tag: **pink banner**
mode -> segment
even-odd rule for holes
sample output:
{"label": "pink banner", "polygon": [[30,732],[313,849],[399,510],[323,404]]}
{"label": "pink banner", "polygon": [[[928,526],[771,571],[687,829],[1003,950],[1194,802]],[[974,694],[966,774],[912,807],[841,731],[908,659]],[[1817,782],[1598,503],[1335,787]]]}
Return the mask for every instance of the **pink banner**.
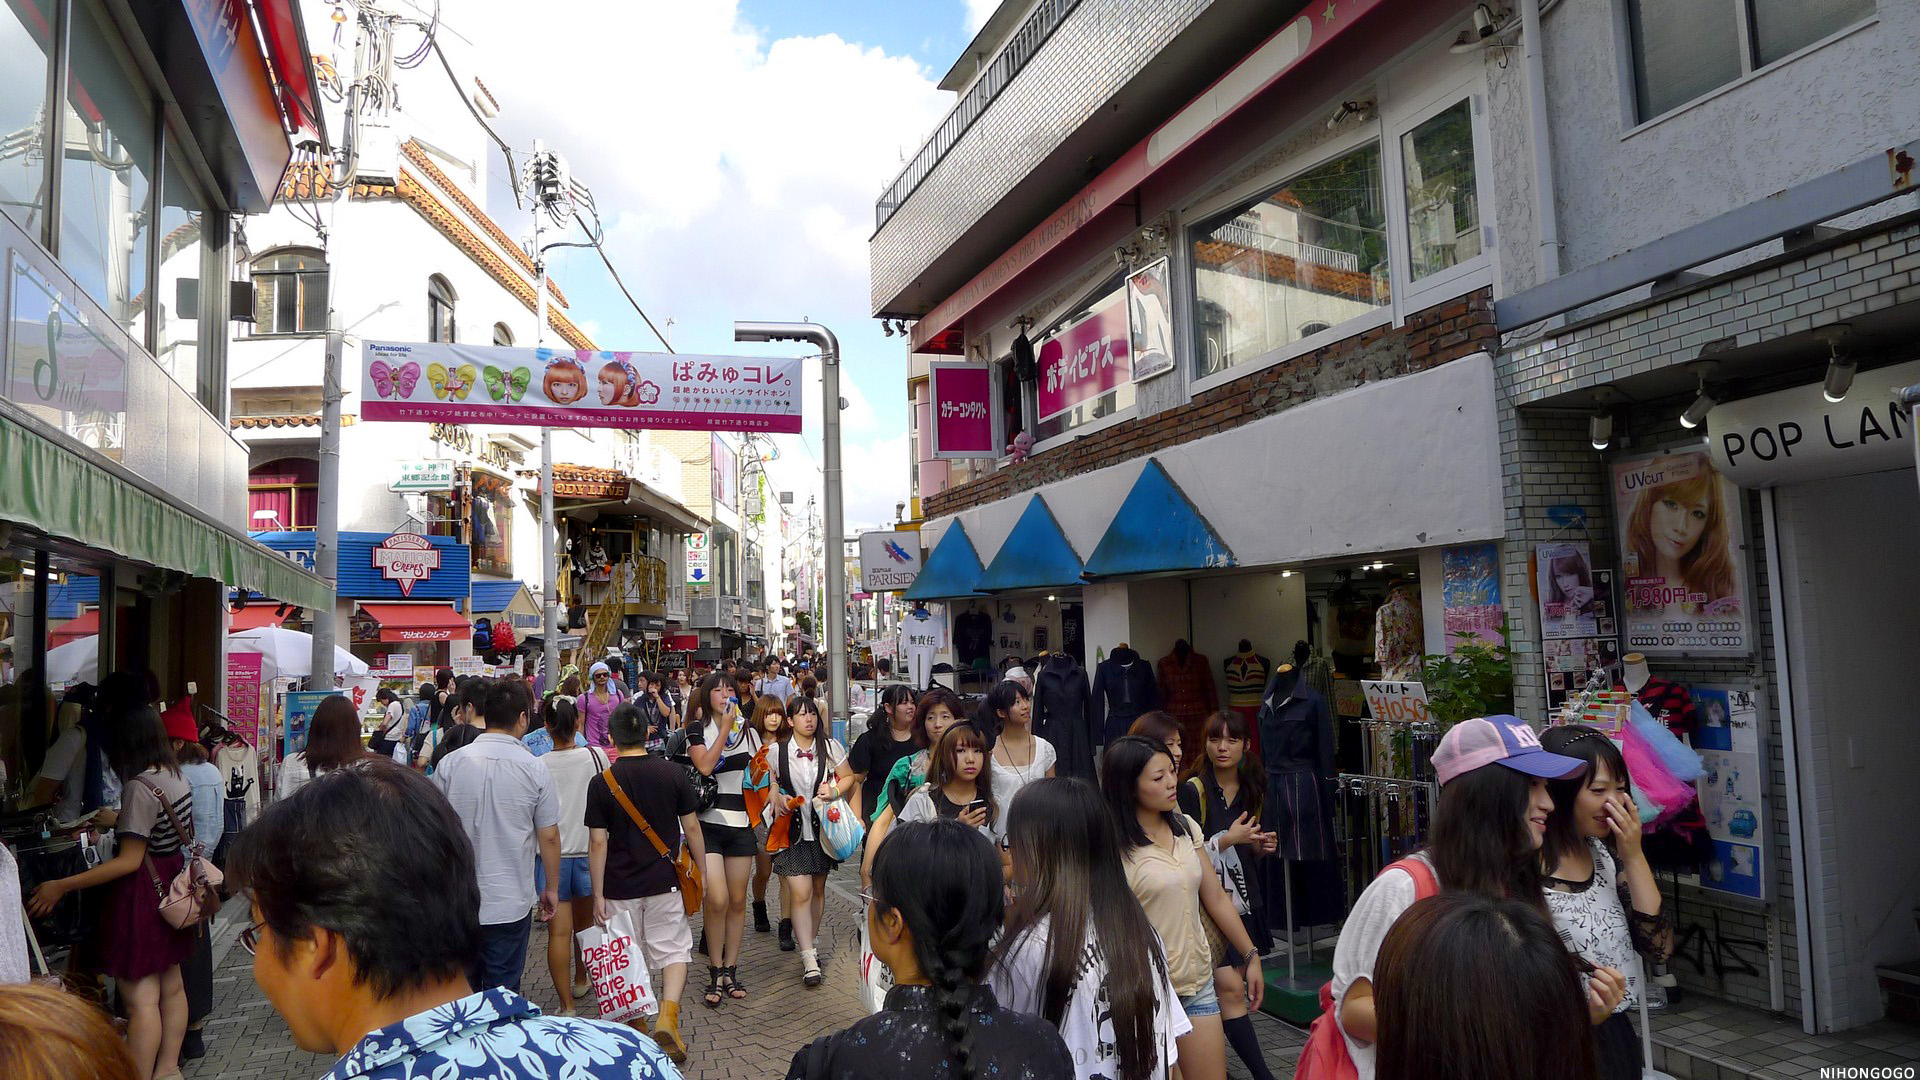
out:
{"label": "pink banner", "polygon": [[231,724],[231,730],[252,746],[258,746],[261,708],[262,654],[255,652],[230,652],[227,664],[227,701],[226,714]]}
{"label": "pink banner", "polygon": [[1125,289],[1120,289],[1098,305],[1086,319],[1042,344],[1038,353],[1039,383],[1038,392],[1039,420],[1046,421],[1132,381],[1131,335]]}
{"label": "pink banner", "polygon": [[933,434],[933,454],[935,458],[998,457],[993,428],[991,370],[987,365],[961,363],[931,362],[930,368]]}

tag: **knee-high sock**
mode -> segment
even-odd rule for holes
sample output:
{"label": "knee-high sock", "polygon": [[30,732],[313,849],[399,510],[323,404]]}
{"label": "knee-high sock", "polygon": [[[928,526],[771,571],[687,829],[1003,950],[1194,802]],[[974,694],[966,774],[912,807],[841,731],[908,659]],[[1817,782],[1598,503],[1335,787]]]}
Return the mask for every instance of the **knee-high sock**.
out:
{"label": "knee-high sock", "polygon": [[1223,1021],[1223,1027],[1227,1041],[1249,1070],[1255,1080],[1275,1080],[1266,1063],[1249,1014],[1236,1019]]}

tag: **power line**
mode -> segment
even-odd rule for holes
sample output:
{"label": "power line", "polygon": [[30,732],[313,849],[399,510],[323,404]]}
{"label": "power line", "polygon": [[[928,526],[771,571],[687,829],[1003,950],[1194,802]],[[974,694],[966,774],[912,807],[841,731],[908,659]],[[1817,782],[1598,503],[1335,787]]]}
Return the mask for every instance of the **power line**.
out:
{"label": "power line", "polygon": [[[592,242],[590,246],[597,252],[619,289],[663,345],[670,355],[676,352],[666,337],[653,322],[628,289],[605,251],[599,229],[588,230],[586,224],[576,216],[576,220],[587,234]],[[598,227],[599,221],[596,213],[595,222]]]}
{"label": "power line", "polygon": [[451,66],[435,35],[429,39],[432,52],[438,57],[445,72],[452,83],[458,96],[476,122],[502,151],[508,162],[508,175],[515,198],[516,208],[521,207],[522,199],[520,171],[515,162],[513,149],[489,125],[473,103]]}

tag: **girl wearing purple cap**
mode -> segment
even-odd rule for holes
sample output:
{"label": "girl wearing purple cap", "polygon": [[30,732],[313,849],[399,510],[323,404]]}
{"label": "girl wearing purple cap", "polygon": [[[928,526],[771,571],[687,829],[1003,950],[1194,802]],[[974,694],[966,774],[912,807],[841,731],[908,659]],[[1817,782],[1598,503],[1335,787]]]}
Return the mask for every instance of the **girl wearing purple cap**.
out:
{"label": "girl wearing purple cap", "polygon": [[[1382,942],[1400,916],[1419,899],[1440,890],[1470,892],[1495,900],[1522,900],[1546,915],[1539,855],[1553,806],[1546,781],[1581,772],[1585,762],[1545,751],[1531,729],[1512,715],[1464,720],[1446,732],[1432,756],[1433,769],[1442,786],[1427,848],[1403,861],[1414,866],[1388,866],[1362,893],[1348,917],[1336,948],[1331,986],[1332,1010],[1360,1080],[1372,1080],[1375,1074],[1375,1043],[1378,1037],[1374,992],[1375,965]],[[1624,984],[1617,971],[1602,969],[1591,978],[1590,1010],[1604,1006],[1601,1019],[1619,1002]]]}

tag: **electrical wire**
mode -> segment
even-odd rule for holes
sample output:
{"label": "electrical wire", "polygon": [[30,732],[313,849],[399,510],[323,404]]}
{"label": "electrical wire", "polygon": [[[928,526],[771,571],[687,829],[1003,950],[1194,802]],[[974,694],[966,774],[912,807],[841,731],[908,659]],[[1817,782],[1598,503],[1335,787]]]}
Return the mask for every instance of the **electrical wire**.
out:
{"label": "electrical wire", "polygon": [[669,354],[676,354],[674,348],[627,288],[607,254],[602,243],[603,237],[598,215],[594,213],[595,227],[588,229],[586,222],[575,214],[574,219],[592,242],[587,245],[569,244],[548,246],[590,246],[597,252],[619,289],[659,340]]}
{"label": "electrical wire", "polygon": [[513,150],[503,138],[489,125],[473,103],[470,96],[464,89],[444,52],[436,40],[430,43],[431,50],[440,60],[442,66],[461,100],[475,120],[505,155],[508,166],[507,172],[513,191],[516,209],[522,208],[522,184],[519,168],[516,164]]}

